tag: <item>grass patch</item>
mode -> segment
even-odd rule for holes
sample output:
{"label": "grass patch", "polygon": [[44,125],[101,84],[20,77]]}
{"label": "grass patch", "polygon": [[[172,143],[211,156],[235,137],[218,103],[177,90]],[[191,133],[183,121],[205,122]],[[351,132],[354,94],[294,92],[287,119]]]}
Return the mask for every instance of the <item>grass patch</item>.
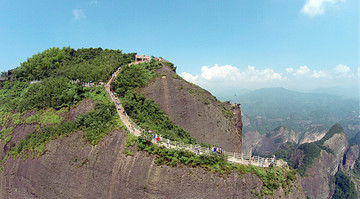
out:
{"label": "grass patch", "polygon": [[52,108],[47,108],[49,109],[42,110],[38,113],[27,118],[26,117],[25,123],[30,124],[34,124],[34,123],[42,125],[40,126],[45,126],[59,124],[63,121],[63,118],[60,116],[64,113],[67,112],[68,108],[63,108],[59,110],[56,110]]}
{"label": "grass patch", "polygon": [[5,140],[4,145],[5,145],[11,141],[12,137],[11,135],[10,135],[6,137]]}
{"label": "grass patch", "polygon": [[126,145],[125,145],[123,153],[127,155],[132,156],[134,155],[134,152],[128,149],[128,147],[132,147],[135,146],[136,142],[137,144],[137,140],[138,138],[137,137],[129,133],[127,133]]}
{"label": "grass patch", "polygon": [[10,119],[12,114],[10,113],[12,112],[8,112],[2,111],[0,113],[0,125],[3,126],[8,127],[10,124]]}
{"label": "grass patch", "polygon": [[134,152],[128,149],[124,149],[123,153],[127,155],[128,156],[134,156]]}
{"label": "grass patch", "polygon": [[183,78],[177,74],[175,72],[172,76],[173,79],[176,79],[183,80]]}
{"label": "grass patch", "polygon": [[[37,128],[33,133],[27,135],[25,139],[18,142],[16,146],[11,148],[7,155],[11,157],[16,157],[16,156],[29,154],[33,156],[39,156],[45,153],[45,145],[49,142],[54,139],[60,138],[64,136],[67,136],[73,132],[83,129],[85,130],[86,140],[93,145],[97,144],[106,134],[110,132],[111,127],[114,123],[115,107],[102,103],[97,103],[92,111],[86,113],[79,116],[73,121],[67,121],[55,124],[41,129]],[[13,127],[8,128],[0,135],[5,137],[13,132]]]}
{"label": "grass patch", "polygon": [[85,98],[94,100],[95,101],[99,101],[104,102],[109,101],[108,96],[104,88],[100,86],[96,87],[93,87],[85,88],[86,93],[84,94]]}
{"label": "grass patch", "polygon": [[6,128],[1,131],[0,132],[0,139],[4,139],[8,136],[11,135],[14,131],[14,127],[8,127],[10,128]]}

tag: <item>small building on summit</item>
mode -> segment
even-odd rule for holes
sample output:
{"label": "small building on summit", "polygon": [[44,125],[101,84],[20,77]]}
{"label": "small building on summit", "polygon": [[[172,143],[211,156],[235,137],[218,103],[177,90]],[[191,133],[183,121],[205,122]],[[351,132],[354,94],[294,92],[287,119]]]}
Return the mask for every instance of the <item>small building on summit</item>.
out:
{"label": "small building on summit", "polygon": [[142,55],[135,55],[135,64],[140,63],[147,62],[151,60],[150,56]]}
{"label": "small building on summit", "polygon": [[7,77],[4,77],[0,76],[0,83],[4,82],[8,80]]}

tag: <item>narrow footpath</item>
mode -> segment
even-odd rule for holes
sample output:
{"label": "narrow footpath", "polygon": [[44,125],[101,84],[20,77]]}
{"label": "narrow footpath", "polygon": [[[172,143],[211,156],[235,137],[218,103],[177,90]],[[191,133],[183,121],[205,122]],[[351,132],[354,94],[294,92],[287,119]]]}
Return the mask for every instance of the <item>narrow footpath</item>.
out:
{"label": "narrow footpath", "polygon": [[[271,158],[266,158],[258,156],[252,156],[251,154],[247,154],[230,152],[222,151],[225,156],[227,161],[242,164],[248,165],[250,164],[255,166],[264,167],[269,167],[272,162],[275,165],[281,167],[287,166],[286,162],[282,160],[276,160],[275,157]],[[117,77],[122,67],[119,67],[116,72],[115,71],[109,81],[105,84],[105,88],[106,92],[110,95],[111,99],[115,104],[118,114],[122,122],[128,131],[135,136],[139,137],[144,130],[133,122],[129,117],[126,112],[119,100],[115,92],[110,90],[112,81]],[[202,147],[199,145],[194,145],[182,143],[178,143],[170,140],[161,138],[161,141],[153,138],[152,143],[169,148],[177,149],[178,150],[182,149],[191,151],[199,155],[202,154],[216,153],[213,149]],[[128,64],[129,65],[133,65],[135,62]]]}

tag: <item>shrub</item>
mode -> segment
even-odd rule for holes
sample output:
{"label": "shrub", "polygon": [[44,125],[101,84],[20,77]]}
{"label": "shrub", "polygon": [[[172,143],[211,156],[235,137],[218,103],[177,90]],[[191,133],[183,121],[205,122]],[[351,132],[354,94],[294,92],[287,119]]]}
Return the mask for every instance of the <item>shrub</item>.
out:
{"label": "shrub", "polygon": [[349,198],[358,198],[358,193],[356,190],[354,182],[347,176],[343,173],[341,172],[337,172],[335,176],[335,190],[334,194],[332,198],[336,199]]}
{"label": "shrub", "polygon": [[5,145],[11,141],[12,137],[11,135],[10,135],[6,137],[5,140],[4,145]]}

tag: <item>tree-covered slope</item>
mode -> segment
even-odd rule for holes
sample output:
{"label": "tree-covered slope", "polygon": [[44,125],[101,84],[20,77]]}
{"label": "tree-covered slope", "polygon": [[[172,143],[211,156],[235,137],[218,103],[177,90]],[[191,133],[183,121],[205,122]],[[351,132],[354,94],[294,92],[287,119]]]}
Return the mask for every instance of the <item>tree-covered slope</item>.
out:
{"label": "tree-covered slope", "polygon": [[[130,62],[134,59],[134,54],[124,54],[119,50],[104,50],[100,48],[94,49],[92,48],[75,50],[69,47],[65,48],[54,48],[48,49],[29,58],[18,67],[12,71],[11,80],[4,83],[3,87],[0,91],[0,111],[23,111],[38,108],[52,107],[58,109],[63,107],[67,107],[78,102],[82,99],[85,92],[81,83],[91,81],[96,82],[100,80],[106,81],[110,78],[112,73],[119,67]],[[34,80],[39,80],[41,83],[29,83]],[[79,80],[79,83],[74,83],[75,80]]]}
{"label": "tree-covered slope", "polygon": [[[115,106],[112,104],[103,87],[84,87],[81,83],[91,81],[108,80],[113,72],[119,67],[131,62],[134,58],[134,54],[124,54],[119,50],[104,50],[100,48],[94,49],[81,49],[75,50],[68,47],[66,48],[54,48],[48,49],[29,58],[13,71],[9,81],[4,82],[3,86],[0,90],[0,138],[4,143],[4,149],[1,156],[3,158],[20,155],[29,154],[42,154],[46,151],[45,145],[52,140],[61,137],[66,136],[76,131],[83,130],[85,131],[86,140],[92,144],[96,144],[108,133],[120,123],[115,115]],[[85,99],[91,100],[93,105],[82,114],[70,117],[72,111]],[[32,80],[40,80],[35,83],[31,83]],[[71,81],[76,79],[80,81]],[[21,129],[27,129],[22,132]]]}
{"label": "tree-covered slope", "polygon": [[129,63],[134,60],[135,53],[125,54],[120,50],[113,50],[98,48],[84,48],[75,50],[69,47],[59,48],[55,48],[48,49],[29,58],[13,71],[13,79],[29,81],[34,80],[39,80],[50,77],[64,76],[69,79],[74,80],[78,79],[82,82],[96,81],[101,80],[107,81],[116,68],[124,64]]}

